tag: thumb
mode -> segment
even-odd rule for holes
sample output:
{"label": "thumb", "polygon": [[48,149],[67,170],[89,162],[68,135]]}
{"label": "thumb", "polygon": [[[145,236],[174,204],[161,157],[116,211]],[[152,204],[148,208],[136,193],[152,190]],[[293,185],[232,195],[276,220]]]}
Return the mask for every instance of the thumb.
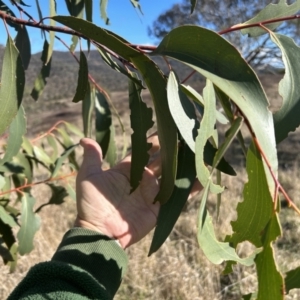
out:
{"label": "thumb", "polygon": [[103,160],[102,152],[101,148],[96,141],[93,140],[88,138],[84,138],[80,140],[80,144],[84,149],[83,161],[80,170],[81,171],[87,175],[92,175],[90,174],[101,172],[102,170],[101,168]]}

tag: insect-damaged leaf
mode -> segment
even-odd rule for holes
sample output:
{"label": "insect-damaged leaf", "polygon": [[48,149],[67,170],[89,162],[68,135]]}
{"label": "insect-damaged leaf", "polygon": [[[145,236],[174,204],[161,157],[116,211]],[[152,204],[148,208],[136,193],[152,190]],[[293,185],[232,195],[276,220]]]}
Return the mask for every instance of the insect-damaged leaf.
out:
{"label": "insect-damaged leaf", "polygon": [[281,235],[281,229],[279,224],[278,217],[277,213],[273,213],[271,218],[263,233],[262,239],[263,251],[256,256],[255,261],[257,270],[258,282],[258,291],[257,300],[263,300],[267,299],[282,300],[284,299],[284,282],[282,276],[278,270],[276,265],[272,243],[277,237]]}
{"label": "insect-damaged leaf", "polygon": [[[253,18],[246,22],[241,25],[253,24],[272,19],[287,17],[297,13],[300,9],[300,1],[297,0],[290,5],[288,5],[286,0],[280,0],[278,4],[272,4],[272,3],[268,5],[262,10]],[[258,26],[257,27],[241,29],[242,34],[248,34],[252,37],[256,37],[266,33],[268,31]],[[273,30],[277,28],[282,22],[272,23],[263,25],[269,29],[269,30]]]}
{"label": "insect-damaged leaf", "polygon": [[273,210],[274,205],[268,187],[261,157],[255,146],[252,143],[247,154],[246,166],[248,177],[248,181],[245,185],[243,193],[244,201],[239,203],[237,207],[237,220],[231,223],[233,231],[234,232],[228,241],[232,243],[235,248],[240,243],[247,240],[254,244],[257,247],[261,247],[261,234],[270,220]]}
{"label": "insect-damaged leaf", "polygon": [[13,41],[9,35],[8,38],[4,53],[2,69],[1,81],[0,92],[0,121],[0,135],[2,135],[10,124],[17,113],[21,104],[22,100],[25,82],[25,75],[21,58],[19,52],[15,46]]}
{"label": "insect-damaged leaf", "polygon": [[276,140],[277,144],[287,137],[289,132],[295,130],[299,126],[300,122],[299,113],[300,115],[300,90],[298,85],[300,78],[300,66],[299,62],[300,58],[300,49],[291,38],[279,34],[271,33],[271,38],[274,43],[278,45],[282,53],[282,57],[285,67],[285,74],[279,85],[279,92],[283,99],[282,107],[273,115],[274,119]]}
{"label": "insect-damaged leaf", "polygon": [[80,60],[78,76],[77,86],[75,95],[72,101],[76,103],[84,99],[85,96],[88,89],[89,80],[88,79],[88,65],[86,57],[82,50],[81,52],[80,50]]}
{"label": "insect-damaged leaf", "polygon": [[195,161],[195,156],[186,143],[182,142],[179,148],[178,155],[178,166],[174,190],[170,198],[167,203],[163,204],[160,208],[157,223],[152,241],[149,252],[149,255],[157,251],[165,241],[171,232],[188,198],[196,178]]}
{"label": "insect-damaged leaf", "polygon": [[45,40],[41,57],[42,65],[41,71],[40,72],[34,83],[34,87],[31,93],[32,98],[37,101],[39,97],[42,93],[47,83],[46,78],[49,77],[50,73],[51,65],[51,58],[47,65],[46,63],[49,49],[49,45],[47,41],[48,40]]}
{"label": "insect-damaged leaf", "polygon": [[40,217],[33,212],[33,207],[35,203],[35,199],[31,195],[24,193],[22,198],[21,217],[20,221],[21,227],[17,235],[19,243],[19,254],[23,255],[30,252],[33,248],[33,240],[35,233],[39,230],[40,226]]}
{"label": "insect-damaged leaf", "polygon": [[[190,66],[213,82],[219,88],[236,104],[249,123],[259,143],[261,148],[270,164],[273,172],[276,173],[278,165],[277,158],[273,119],[272,115],[268,108],[269,104],[263,89],[255,73],[241,56],[237,49],[216,33],[207,29],[191,25],[176,28],[166,35],[152,55],[164,55],[172,57],[185,63]],[[264,164],[268,182],[269,189],[273,194],[275,190],[275,184],[268,167]],[[199,47],[199,43],[205,45],[205,47]]]}
{"label": "insect-damaged leaf", "polygon": [[[152,119],[152,109],[147,107],[147,105],[143,101],[141,95],[141,88],[133,81],[129,80],[129,101],[131,113],[130,116],[131,127],[133,131],[131,136],[132,152],[131,168],[130,173],[130,178],[131,192],[133,192],[138,186],[142,178],[145,166],[147,165],[149,158],[148,152],[151,147],[151,143],[147,143],[147,131],[152,127],[154,123]],[[139,78],[135,73],[131,74],[137,79]]]}
{"label": "insect-damaged leaf", "polygon": [[12,158],[16,155],[17,155],[20,149],[23,142],[23,136],[26,132],[26,121],[23,108],[21,104],[17,114],[10,125],[9,130],[9,136],[8,138],[6,150],[4,156],[0,161],[0,165],[4,164],[6,162],[11,161]]}
{"label": "insect-damaged leaf", "polygon": [[103,156],[108,163],[112,166],[115,164],[117,157],[117,151],[114,138],[115,134],[114,133],[114,127],[112,123],[112,116],[105,93],[96,92],[95,109],[95,118],[96,140],[101,147]]}
{"label": "insect-damaged leaf", "polygon": [[168,104],[166,88],[166,82],[162,74],[155,64],[146,56],[132,57],[133,62],[141,73],[148,87],[152,97],[155,109],[157,121],[157,131],[161,148],[160,149],[162,172],[161,176],[160,191],[154,200],[163,203],[167,202],[173,191],[176,176],[177,162],[177,129],[169,109]]}

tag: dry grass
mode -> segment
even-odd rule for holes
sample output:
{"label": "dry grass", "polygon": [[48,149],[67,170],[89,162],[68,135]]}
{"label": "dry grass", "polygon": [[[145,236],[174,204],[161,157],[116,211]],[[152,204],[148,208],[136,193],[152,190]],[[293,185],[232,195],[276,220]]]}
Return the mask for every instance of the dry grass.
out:
{"label": "dry grass", "polygon": [[[256,291],[257,284],[254,267],[235,266],[233,273],[227,276],[222,275],[223,265],[216,266],[207,261],[197,244],[196,236],[197,224],[197,211],[199,204],[199,197],[195,197],[187,204],[174,230],[162,248],[156,253],[149,257],[147,255],[151,241],[152,234],[148,235],[144,240],[128,249],[128,253],[130,260],[129,268],[122,285],[115,299],[119,300],[134,299],[211,299],[241,299],[241,295]],[[47,207],[40,213],[43,221],[42,227],[35,239],[35,248],[32,253],[19,259],[17,270],[14,274],[10,274],[5,266],[1,266],[1,279],[0,299],[5,299],[11,291],[26,274],[31,266],[41,261],[50,260],[65,231],[72,226],[75,215],[75,204],[72,200],[68,200],[61,206]],[[281,216],[285,236],[279,240],[275,248],[280,270],[285,271],[300,265],[300,255],[297,251],[300,240],[298,227],[299,219],[293,211],[283,208]],[[228,177],[224,178],[224,183],[228,188],[224,194],[220,220],[217,224],[219,237],[223,237],[230,232],[230,222],[236,218],[235,208],[241,197],[243,184],[247,176],[242,172],[237,178]],[[295,179],[299,177],[298,167],[281,173],[281,179],[283,183],[289,190],[291,197],[299,199],[300,188],[299,184],[295,184]],[[38,187],[34,192],[37,199],[42,202],[48,192],[44,187]],[[245,242],[239,249],[239,255],[245,255],[251,251],[251,246]],[[215,198],[211,197],[208,203],[210,212],[215,215]],[[299,299],[300,292],[294,292],[294,296],[289,296],[285,299]]]}

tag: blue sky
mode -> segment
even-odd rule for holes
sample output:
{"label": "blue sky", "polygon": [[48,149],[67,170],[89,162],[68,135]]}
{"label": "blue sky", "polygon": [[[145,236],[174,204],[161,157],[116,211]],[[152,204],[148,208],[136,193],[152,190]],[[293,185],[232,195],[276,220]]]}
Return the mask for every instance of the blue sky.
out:
{"label": "blue sky", "polygon": [[[139,0],[144,14],[142,15],[135,9],[133,7],[129,0],[109,0],[107,12],[110,19],[110,25],[106,26],[100,16],[99,0],[94,0],[93,15],[93,20],[97,25],[108,29],[123,37],[133,44],[153,44],[155,41],[148,36],[147,29],[157,17],[160,13],[170,8],[172,4],[180,2],[180,0]],[[28,28],[30,38],[32,47],[32,54],[41,51],[43,43],[39,29],[32,28]],[[31,7],[23,7],[28,12],[38,21],[38,17],[35,0],[22,0]],[[65,1],[56,0],[57,6],[57,13],[61,15],[67,15],[68,13],[65,3]],[[2,21],[0,19],[0,44],[5,44],[7,37],[6,31]],[[40,0],[39,2],[41,6],[43,15],[44,17],[49,15],[49,10],[48,6],[49,1],[45,0]],[[57,41],[55,45],[55,50],[66,50],[62,44]],[[69,44],[71,43],[70,38],[65,35],[59,35]],[[9,28],[10,33],[13,37],[15,33],[13,28]],[[4,0],[5,4],[12,8],[8,0]],[[18,18],[19,14],[14,8],[13,10]]]}

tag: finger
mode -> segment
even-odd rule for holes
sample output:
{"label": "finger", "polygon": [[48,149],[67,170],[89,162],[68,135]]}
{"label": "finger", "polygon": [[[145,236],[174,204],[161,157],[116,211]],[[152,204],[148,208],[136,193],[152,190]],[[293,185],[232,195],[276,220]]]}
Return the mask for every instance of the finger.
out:
{"label": "finger", "polygon": [[150,161],[147,167],[155,176],[155,177],[159,178],[161,175],[161,157],[159,152],[156,153],[156,154],[152,156]]}
{"label": "finger", "polygon": [[96,141],[93,140],[88,138],[85,138],[81,139],[80,144],[84,149],[83,161],[82,164],[81,169],[86,169],[86,171],[90,174],[95,173],[101,171],[101,168],[103,160],[102,152],[101,148]]}

